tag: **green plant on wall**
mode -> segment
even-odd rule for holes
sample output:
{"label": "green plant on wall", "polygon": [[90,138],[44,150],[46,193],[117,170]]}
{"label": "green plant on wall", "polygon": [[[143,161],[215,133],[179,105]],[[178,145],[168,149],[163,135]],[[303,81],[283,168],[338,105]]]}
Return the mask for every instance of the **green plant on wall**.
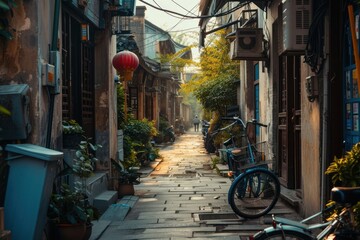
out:
{"label": "green plant on wall", "polygon": [[[333,161],[324,173],[331,176],[331,180],[333,185],[339,187],[360,187],[360,142],[354,145],[351,150],[345,153],[345,155],[339,158],[335,157]],[[360,226],[360,202],[352,207],[354,213],[354,217],[356,226],[359,230]],[[335,204],[331,200],[327,205]],[[335,209],[336,212],[338,212],[342,209]]]}
{"label": "green plant on wall", "polygon": [[14,37],[13,36],[11,32],[12,30],[9,21],[9,17],[14,15],[13,14],[12,9],[17,6],[16,5],[15,0],[0,0],[0,36],[5,38],[6,39],[10,40]]}
{"label": "green plant on wall", "polygon": [[127,168],[133,166],[138,166],[145,163],[153,156],[158,152],[154,148],[150,143],[153,137],[157,135],[157,131],[154,126],[154,122],[144,119],[140,120],[129,118],[124,128],[124,161],[125,159],[124,166]]}
{"label": "green plant on wall", "polygon": [[126,124],[125,111],[124,109],[125,105],[125,96],[124,89],[122,84],[118,84],[117,87],[117,119],[118,129],[123,129],[125,124]]}
{"label": "green plant on wall", "polygon": [[336,186],[344,186],[351,187],[360,186],[360,143],[358,143],[353,146],[351,150],[347,152],[343,157],[339,158],[335,157],[333,161],[327,169],[325,173],[331,176],[332,183]]}

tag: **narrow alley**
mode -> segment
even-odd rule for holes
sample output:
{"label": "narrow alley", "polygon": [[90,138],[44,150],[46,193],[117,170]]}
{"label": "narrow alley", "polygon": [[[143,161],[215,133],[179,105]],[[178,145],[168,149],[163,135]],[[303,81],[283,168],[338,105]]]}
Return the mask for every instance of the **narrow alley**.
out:
{"label": "narrow alley", "polygon": [[234,214],[227,202],[227,192],[232,182],[227,178],[219,175],[216,170],[211,168],[212,163],[211,156],[207,154],[203,146],[202,136],[200,132],[190,131],[176,139],[175,143],[162,148],[160,153],[163,158],[161,162],[141,180],[141,184],[135,186],[135,196],[125,196],[118,204],[119,208],[130,205],[130,210],[122,217],[118,215],[121,211],[117,211],[115,206],[112,213],[106,212],[103,218],[109,221],[105,231],[92,234],[92,239],[110,240],[117,239],[185,239],[189,238],[196,239],[245,239],[252,234],[270,225],[271,214],[283,215],[297,217],[295,211],[279,200],[275,208],[267,216],[252,220],[246,220],[239,217]]}

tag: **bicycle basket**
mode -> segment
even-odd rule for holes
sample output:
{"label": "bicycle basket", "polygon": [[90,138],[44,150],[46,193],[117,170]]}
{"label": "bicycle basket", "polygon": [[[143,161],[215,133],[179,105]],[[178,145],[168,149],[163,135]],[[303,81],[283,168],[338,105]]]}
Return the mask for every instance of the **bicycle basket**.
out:
{"label": "bicycle basket", "polygon": [[255,143],[257,144],[252,145],[254,154],[255,162],[257,162],[264,161],[269,159],[268,155],[269,151],[268,150],[268,146],[266,141],[262,141],[264,142]]}

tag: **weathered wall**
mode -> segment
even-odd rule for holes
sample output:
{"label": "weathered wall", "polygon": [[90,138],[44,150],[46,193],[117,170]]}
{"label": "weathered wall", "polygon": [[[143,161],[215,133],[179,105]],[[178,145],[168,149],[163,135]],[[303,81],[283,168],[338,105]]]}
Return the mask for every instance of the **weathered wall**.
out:
{"label": "weathered wall", "polygon": [[117,130],[116,89],[116,84],[114,80],[115,70],[112,66],[111,60],[116,53],[116,40],[115,36],[111,36],[111,31],[107,29],[103,31],[97,31],[96,35],[95,46],[95,109],[96,116],[95,119],[95,128],[96,142],[104,147],[97,151],[97,158],[102,161],[97,166],[99,170],[105,170],[110,168],[110,158],[116,159],[117,155]]}
{"label": "weathered wall", "polygon": [[[30,88],[30,121],[32,130],[27,142],[40,145],[45,146],[49,113],[49,93],[46,87],[41,86],[41,64],[49,62],[49,47],[51,43],[54,6],[53,1],[36,1],[30,0],[28,1],[16,0],[17,5],[13,10],[14,15],[9,17],[10,24],[15,30],[13,33],[14,38],[11,40],[0,40],[0,78],[0,85],[15,84],[28,84]],[[57,148],[58,145],[56,141],[58,137],[59,133],[56,129],[61,123],[60,119],[61,115],[61,100],[59,96],[55,96],[55,102],[53,128],[52,134],[56,144],[52,144],[51,148]]]}
{"label": "weathered wall", "polygon": [[320,171],[320,163],[321,159],[320,154],[321,145],[320,136],[320,123],[321,125],[320,116],[321,113],[318,99],[313,102],[308,101],[305,86],[306,77],[312,75],[312,74],[307,65],[303,63],[302,67],[301,78],[301,117],[301,137],[302,141],[301,148],[302,149],[301,154],[302,156],[301,161],[302,168],[301,172],[302,174],[303,202],[302,211],[305,216],[309,216],[319,211],[320,209],[320,178],[321,180]]}

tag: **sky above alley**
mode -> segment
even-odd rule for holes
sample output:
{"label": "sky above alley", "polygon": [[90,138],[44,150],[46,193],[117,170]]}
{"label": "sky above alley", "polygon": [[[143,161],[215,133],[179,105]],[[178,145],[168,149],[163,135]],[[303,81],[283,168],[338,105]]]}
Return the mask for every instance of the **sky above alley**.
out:
{"label": "sky above alley", "polygon": [[[137,6],[146,6],[145,18],[149,21],[165,31],[169,32],[173,36],[177,36],[184,35],[187,37],[183,37],[180,43],[187,45],[193,44],[198,42],[199,26],[198,27],[199,18],[190,18],[184,17],[189,16],[194,17],[198,15],[199,11],[199,1],[189,0],[141,0],[143,1],[137,0]],[[155,8],[149,5],[152,5],[158,8],[171,11],[169,12],[163,11]],[[180,16],[170,12],[173,12],[186,16]],[[145,4],[144,2],[149,3]]]}

